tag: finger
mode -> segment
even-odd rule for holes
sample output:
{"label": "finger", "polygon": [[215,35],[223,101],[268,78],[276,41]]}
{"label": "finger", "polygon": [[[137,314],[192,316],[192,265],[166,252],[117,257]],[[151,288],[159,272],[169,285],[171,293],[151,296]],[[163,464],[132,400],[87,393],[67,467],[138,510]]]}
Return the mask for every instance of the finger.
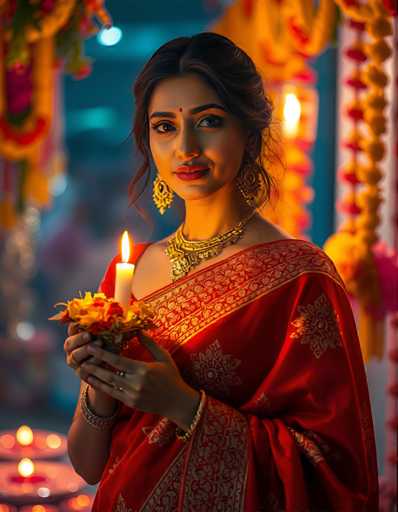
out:
{"label": "finger", "polygon": [[87,332],[81,332],[81,333],[73,335],[67,338],[66,339],[64,345],[64,349],[66,352],[70,352],[75,349],[88,343],[91,341],[91,334]]}
{"label": "finger", "polygon": [[129,374],[129,380],[121,376],[116,373],[104,368],[86,362],[82,364],[82,370],[92,376],[94,376],[106,383],[118,387],[122,387],[126,388],[131,386],[131,381],[130,377],[133,377]]}
{"label": "finger", "polygon": [[126,393],[122,390],[117,387],[113,387],[113,386],[108,384],[93,376],[88,376],[86,382],[95,389],[103,392],[122,402],[126,402]]}
{"label": "finger", "polygon": [[78,333],[79,331],[79,327],[78,329],[79,324],[76,322],[73,322],[69,323],[67,331],[68,332],[68,336],[71,336]]}
{"label": "finger", "polygon": [[142,369],[146,366],[146,363],[140,361],[132,360],[122,356],[119,356],[103,349],[90,345],[87,349],[88,352],[96,357],[96,358],[108,363],[112,366],[117,369],[123,370],[127,372],[135,373],[135,371]]}
{"label": "finger", "polygon": [[153,339],[143,332],[140,332],[139,335],[140,340],[151,353],[156,361],[169,363],[172,358],[168,351],[153,340]]}

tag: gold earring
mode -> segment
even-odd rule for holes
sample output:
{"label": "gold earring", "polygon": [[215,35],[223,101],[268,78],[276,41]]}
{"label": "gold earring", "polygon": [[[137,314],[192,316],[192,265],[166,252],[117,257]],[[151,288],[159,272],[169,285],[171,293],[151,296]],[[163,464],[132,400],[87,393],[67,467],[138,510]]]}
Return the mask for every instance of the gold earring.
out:
{"label": "gold earring", "polygon": [[169,187],[165,181],[161,179],[159,175],[157,175],[153,183],[153,200],[161,215],[163,215],[167,208],[171,206],[173,199],[173,191]]}
{"label": "gold earring", "polygon": [[253,208],[257,208],[260,206],[261,200],[265,187],[265,182],[261,172],[255,164],[246,164],[241,167],[236,179],[237,185],[243,197],[248,205]]}

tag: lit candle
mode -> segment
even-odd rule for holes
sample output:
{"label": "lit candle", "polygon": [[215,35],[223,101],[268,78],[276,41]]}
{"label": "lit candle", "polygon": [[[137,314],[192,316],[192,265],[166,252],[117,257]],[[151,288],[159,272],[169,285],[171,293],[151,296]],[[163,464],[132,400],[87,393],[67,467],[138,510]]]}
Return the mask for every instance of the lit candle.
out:
{"label": "lit candle", "polygon": [[86,486],[86,482],[76,473],[71,465],[60,462],[35,461],[34,464],[30,459],[26,458],[20,461],[19,464],[5,462],[0,464],[0,501],[15,506],[25,506],[35,504],[43,506],[50,500],[59,502],[79,493]]}
{"label": "lit candle", "polygon": [[57,507],[45,504],[37,504],[33,505],[30,505],[19,508],[19,512],[58,512],[59,509]]}
{"label": "lit candle", "polygon": [[124,230],[121,243],[122,263],[117,263],[116,266],[115,293],[115,300],[125,309],[128,305],[130,301],[132,284],[134,273],[135,264],[128,263],[130,256],[130,244],[128,232]]}
{"label": "lit candle", "polygon": [[80,494],[67,500],[60,504],[60,508],[61,512],[91,512],[93,503],[94,499],[94,496],[85,494]]}
{"label": "lit candle", "polygon": [[30,427],[26,425],[21,425],[16,432],[16,438],[18,443],[23,446],[28,446],[32,444],[33,440],[33,433]]}
{"label": "lit candle", "polygon": [[64,435],[53,432],[42,430],[32,430],[28,425],[22,425],[15,431],[0,431],[0,459],[19,460],[26,457],[32,459],[39,459],[60,458],[64,456],[66,452],[66,447],[67,443]]}
{"label": "lit candle", "polygon": [[42,475],[34,473],[35,469],[34,463],[28,458],[23,458],[19,463],[17,467],[18,473],[10,476],[10,480],[12,483],[21,484],[30,483],[35,484],[42,483],[46,481],[46,477]]}

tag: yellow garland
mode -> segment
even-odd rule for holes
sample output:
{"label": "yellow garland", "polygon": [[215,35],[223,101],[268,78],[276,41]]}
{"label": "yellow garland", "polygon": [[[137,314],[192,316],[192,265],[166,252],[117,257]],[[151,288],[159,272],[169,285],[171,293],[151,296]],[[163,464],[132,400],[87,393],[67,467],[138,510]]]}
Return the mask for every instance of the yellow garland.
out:
{"label": "yellow garland", "polygon": [[[348,290],[357,298],[359,305],[358,325],[362,351],[365,361],[372,357],[381,358],[383,354],[384,330],[384,322],[376,320],[370,310],[380,304],[380,292],[377,272],[373,252],[373,246],[378,240],[377,230],[380,223],[379,207],[383,200],[379,183],[384,178],[380,163],[385,154],[385,147],[381,138],[386,131],[387,122],[384,112],[387,103],[384,90],[388,82],[388,78],[382,67],[385,60],[391,56],[392,50],[384,38],[392,33],[391,23],[381,1],[373,0],[367,5],[346,6],[344,1],[337,1],[346,15],[357,21],[365,22],[366,31],[373,40],[370,44],[360,46],[368,55],[368,62],[362,77],[369,86],[364,99],[357,99],[357,106],[364,111],[364,123],[368,132],[366,137],[360,137],[358,133],[352,134],[352,140],[360,141],[360,145],[367,158],[367,163],[361,166],[356,159],[352,163],[358,178],[362,183],[361,191],[348,199],[352,204],[357,203],[361,209],[360,214],[348,224],[345,223],[338,233],[329,238],[325,245],[325,250],[334,260],[346,283]],[[350,233],[344,233],[343,229],[350,229]],[[346,249],[348,242],[350,251]]]}
{"label": "yellow garland", "polygon": [[70,16],[75,6],[76,0],[57,0],[51,12],[41,19],[40,24],[40,29],[32,25],[28,27],[25,34],[27,42],[34,43],[43,38],[48,38],[56,34],[56,33],[66,22]]}
{"label": "yellow garland", "polygon": [[[53,70],[54,48],[54,41],[52,37],[41,39],[33,46],[32,54],[33,60],[33,92],[32,111],[20,129],[21,133],[25,132],[34,126],[38,117],[45,118],[48,127],[51,121],[52,94],[53,86]],[[10,160],[20,160],[32,157],[36,152],[47,134],[47,130],[42,133],[33,143],[26,145],[20,144],[13,140],[6,139],[0,141],[0,153],[6,158]],[[1,96],[0,105],[0,116],[5,115],[5,88],[1,86],[4,82],[0,79],[0,92]],[[4,72],[4,61],[0,69]]]}
{"label": "yellow garland", "polygon": [[312,0],[289,0],[282,3],[282,11],[286,23],[289,18],[293,19],[298,22],[309,39],[308,41],[303,42],[292,33],[291,36],[295,48],[309,56],[315,56],[322,52],[328,44],[333,34],[336,16],[336,8],[334,0],[320,0],[319,6],[316,12],[314,9]]}

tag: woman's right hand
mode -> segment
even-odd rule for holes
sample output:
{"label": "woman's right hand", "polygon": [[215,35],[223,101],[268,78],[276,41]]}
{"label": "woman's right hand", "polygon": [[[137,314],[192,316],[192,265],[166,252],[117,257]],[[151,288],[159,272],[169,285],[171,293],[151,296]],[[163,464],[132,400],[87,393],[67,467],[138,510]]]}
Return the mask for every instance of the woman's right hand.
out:
{"label": "woman's right hand", "polygon": [[[89,374],[82,370],[81,364],[89,359],[93,364],[97,364],[101,362],[88,353],[87,348],[92,343],[98,346],[102,345],[100,341],[92,341],[92,335],[86,331],[79,331],[77,322],[68,324],[68,336],[64,343],[64,350],[66,354],[66,362],[69,367],[73,369],[76,374],[81,380],[85,382]],[[93,402],[94,409],[100,414],[107,415],[110,411],[114,410],[116,400],[109,395],[101,391],[90,388],[90,402]]]}

